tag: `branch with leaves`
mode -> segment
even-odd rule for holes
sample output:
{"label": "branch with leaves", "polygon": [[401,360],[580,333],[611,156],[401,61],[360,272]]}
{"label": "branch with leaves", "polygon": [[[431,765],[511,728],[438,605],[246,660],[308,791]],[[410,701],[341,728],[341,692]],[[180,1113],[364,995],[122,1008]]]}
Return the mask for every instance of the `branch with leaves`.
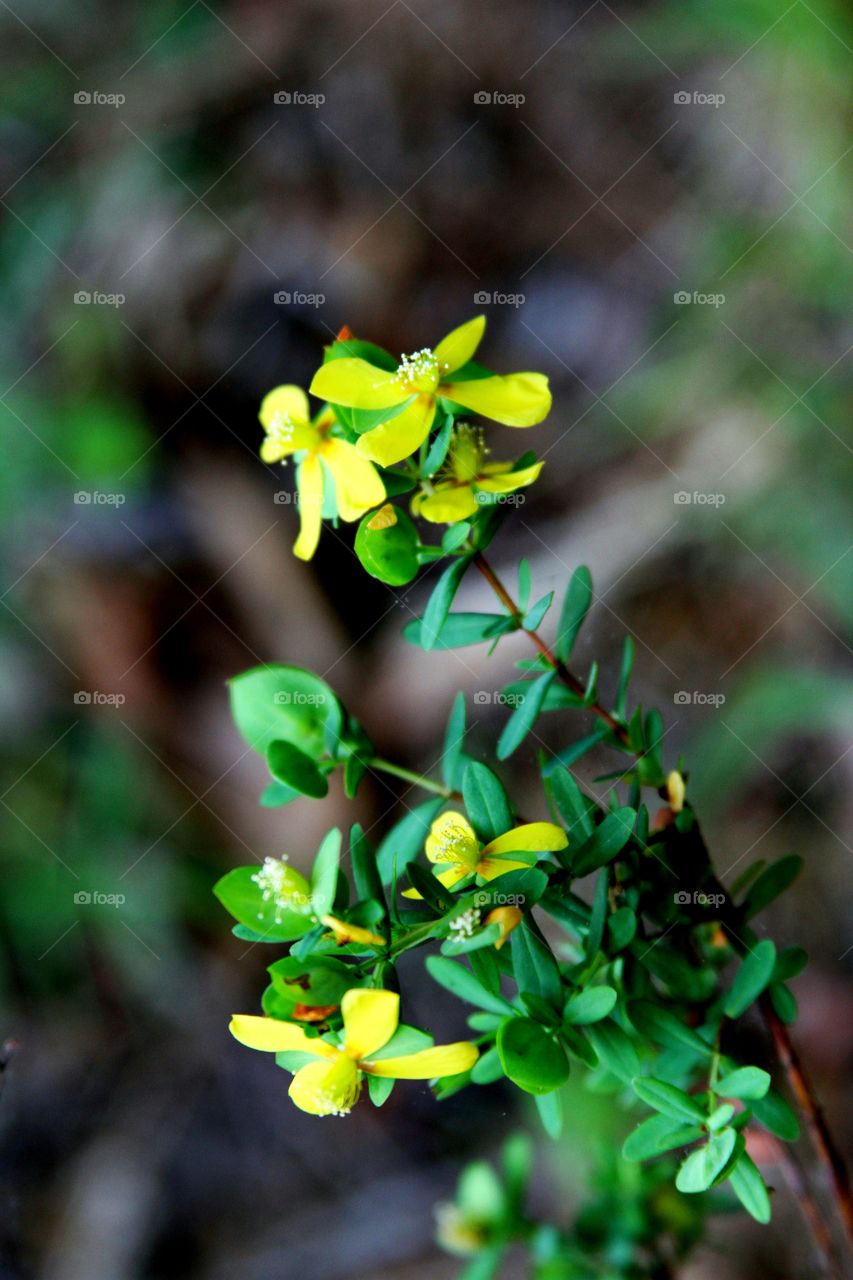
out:
{"label": "branch with leaves", "polygon": [[[294,385],[275,388],[261,404],[264,461],[295,463],[301,527],[294,551],[305,560],[315,553],[324,520],[357,523],[354,551],[366,573],[396,588],[441,567],[423,613],[404,627],[405,639],[425,652],[486,644],[491,652],[509,634],[525,632],[535,651],[499,697],[511,709],[490,759],[468,740],[465,698],[459,693],[449,714],[439,780],[379,757],[368,734],[320,676],[289,665],[260,666],[230,681],[233,718],[246,743],[265,758],[271,776],[260,803],[278,808],[303,795],[322,800],[336,771],[349,798],[375,770],[428,793],[373,845],[356,822],[347,833],[348,874],[344,874],[342,832],[328,832],[306,877],[283,854],[227,873],[215,888],[241,940],[288,949],[271,963],[259,1013],[235,1015],[230,1030],[242,1044],[268,1053],[291,1076],[290,1098],[314,1116],[345,1116],[363,1097],[381,1107],[399,1080],[430,1080],[436,1099],[505,1081],[533,1098],[546,1133],[556,1140],[565,1125],[561,1091],[573,1070],[637,1122],[570,1232],[529,1221],[523,1206],[529,1154],[520,1138],[505,1147],[502,1177],[481,1163],[463,1173],[457,1200],[442,1210],[440,1240],[456,1252],[473,1254],[469,1277],[488,1280],[512,1242],[528,1246],[536,1276],[592,1277],[628,1255],[633,1276],[665,1276],[701,1235],[708,1212],[737,1203],[762,1224],[771,1218],[771,1190],[750,1151],[750,1133],[761,1128],[788,1144],[800,1133],[796,1114],[772,1080],[786,1074],[828,1171],[843,1217],[851,1208],[846,1176],[786,1031],[798,1012],[789,984],[805,967],[806,953],[756,934],[752,921],[794,881],[799,858],[751,866],[729,890],[718,881],[690,803],[685,767],[664,765],[661,713],[629,704],[634,647],[627,638],[613,706],[599,699],[597,663],[582,679],[568,665],[593,598],[591,574],[580,566],[567,584],[552,645],[539,635],[555,595],[534,596],[530,566],[522,560],[513,595],[485,557],[490,542],[544,465],[533,453],[494,463],[473,414],[519,429],[545,420],[551,404],[546,377],[538,373],[494,374],[473,360],[486,324],[479,316],[437,344],[399,359],[345,330],[329,348],[309,390],[321,403],[313,416],[307,394]],[[470,1039],[437,1047],[428,1031],[400,1020],[408,1005],[395,961],[417,948],[433,981],[469,1007]],[[498,768],[527,743],[540,721],[576,711],[593,716],[593,730],[539,756],[542,813],[521,818]],[[596,746],[620,753],[604,804],[587,795],[570,769]],[[741,1060],[739,1022],[757,1007],[765,1013],[778,1059],[757,1063]],[[494,614],[453,610],[457,590],[471,568],[489,583],[500,607]],[[824,1255],[832,1236],[810,1196],[806,1206]],[[592,877],[592,895],[577,892]]]}

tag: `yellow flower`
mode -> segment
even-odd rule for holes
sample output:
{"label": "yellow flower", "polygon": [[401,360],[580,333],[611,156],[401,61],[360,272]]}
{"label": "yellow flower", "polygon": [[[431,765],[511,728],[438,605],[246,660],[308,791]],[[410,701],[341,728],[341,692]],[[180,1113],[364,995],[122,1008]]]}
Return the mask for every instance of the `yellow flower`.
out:
{"label": "yellow flower", "polygon": [[666,778],[666,791],[670,807],[674,814],[683,811],[686,792],[686,786],[682,774],[676,770],[672,770]]}
{"label": "yellow flower", "polygon": [[331,915],[323,915],[320,922],[332,930],[332,935],[339,946],[350,943],[360,943],[375,946],[384,946],[386,942],[385,938],[367,929],[341,920]]}
{"label": "yellow flower", "polygon": [[393,1037],[399,1022],[399,995],[390,991],[355,988],[345,992],[341,1004],[344,1031],[342,1048],[338,1048],[321,1038],[311,1038],[296,1024],[270,1018],[247,1015],[234,1015],[229,1030],[239,1042],[253,1048],[270,1052],[301,1051],[317,1059],[297,1069],[288,1094],[298,1108],[315,1115],[347,1115],[359,1098],[364,1074],[399,1079],[429,1079],[460,1074],[470,1069],[478,1057],[477,1047],[468,1041],[428,1048],[408,1055],[378,1059],[374,1057]]}
{"label": "yellow flower", "polygon": [[493,924],[498,924],[500,929],[500,935],[494,945],[496,949],[501,949],[507,940],[510,934],[521,922],[523,918],[523,912],[516,906],[510,905],[495,908],[487,914],[483,922],[486,927]]}
{"label": "yellow flower", "polygon": [[386,371],[360,358],[343,358],[326,362],[315,375],[310,388],[312,393],[334,404],[365,410],[384,410],[400,406],[400,412],[361,436],[356,447],[369,459],[387,467],[413,454],[428,437],[435,415],[439,396],[492,420],[512,427],[529,427],[544,420],[551,408],[551,398],[547,377],[538,373],[521,373],[453,381],[451,375],[472,359],[484,333],[485,318],[481,315],[452,331],[434,348],[403,356],[395,372]]}
{"label": "yellow flower", "polygon": [[[468,820],[459,812],[449,811],[439,816],[433,823],[425,844],[425,852],[431,862],[438,865],[447,864],[449,868],[436,876],[442,885],[450,889],[465,877],[475,874],[488,882],[510,871],[528,867],[530,863],[509,857],[513,852],[540,853],[557,851],[567,847],[569,841],[562,829],[553,824],[544,822],[525,824],[508,831],[482,846]],[[418,890],[408,889],[402,896],[420,899]]]}
{"label": "yellow flower", "polygon": [[386,496],[384,484],[372,464],[351,444],[330,434],[335,418],[328,412],[323,413],[312,424],[307,397],[300,387],[285,384],[271,391],[262,401],[259,418],[267,434],[259,452],[263,461],[270,463],[284,460],[294,453],[304,453],[297,477],[300,514],[300,533],[294,546],[294,554],[307,561],[314,555],[320,536],[324,495],[324,462],[332,476],[338,513],[345,522],[358,520],[369,510],[383,502]]}
{"label": "yellow flower", "polygon": [[421,492],[412,500],[412,513],[434,523],[452,523],[467,519],[478,511],[480,505],[479,494],[508,494],[533,483],[538,477],[544,464],[542,460],[514,472],[512,462],[487,463],[485,459],[487,454],[481,429],[463,424],[455,428],[448,454],[447,462],[438,479],[431,487],[431,492]]}

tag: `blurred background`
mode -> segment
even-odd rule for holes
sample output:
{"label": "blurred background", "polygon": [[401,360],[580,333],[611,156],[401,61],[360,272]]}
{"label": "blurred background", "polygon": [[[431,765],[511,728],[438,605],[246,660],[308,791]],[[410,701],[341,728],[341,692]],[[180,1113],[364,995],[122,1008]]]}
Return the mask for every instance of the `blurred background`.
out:
{"label": "blurred background", "polygon": [[[227,868],[283,851],[305,866],[328,826],[359,820],[377,836],[421,796],[373,777],[358,796],[261,810],[262,762],[246,754],[230,723],[224,680],[261,660],[306,664],[330,681],[388,758],[430,770],[454,690],[468,691],[474,753],[492,743],[506,711],[480,696],[504,684],[524,644],[423,656],[399,636],[432,584],[394,592],[365,577],[351,555],[351,529],[328,530],[310,566],[293,559],[292,472],[259,463],[258,400],[279,381],[306,382],[341,324],[400,353],[428,345],[478,311],[489,316],[482,360],[496,370],[539,369],[553,379],[552,418],[523,436],[494,426],[489,441],[498,459],[532,446],[548,459],[542,478],[493,547],[499,570],[528,555],[538,591],[562,590],[578,562],[591,564],[598,599],[576,656],[583,672],[597,656],[611,688],[625,632],[637,641],[635,697],[664,711],[671,765],[681,753],[721,878],[730,883],[751,859],[799,851],[807,865],[798,887],[765,920],[777,939],[810,947],[796,1031],[835,1129],[849,1148],[853,1124],[841,1090],[853,1058],[850,683],[851,570],[850,311],[850,11],[833,0],[756,0],[462,4],[462,0],[189,4],[3,0],[4,95],[0,121],[0,416],[4,425],[0,617],[0,978],[4,1034],[15,1040],[1,1112],[2,1280],[272,1280],[281,1276],[450,1278],[458,1266],[435,1247],[432,1204],[448,1197],[463,1160],[492,1152],[515,1125],[535,1121],[495,1085],[436,1106],[424,1086],[401,1086],[382,1113],[360,1108],[342,1131],[298,1113],[286,1099],[286,1077],[226,1035],[231,1010],[255,1011],[270,954],[236,941],[209,889]],[[771,1167],[777,1193],[772,1230],[739,1220],[719,1223],[684,1275],[722,1279],[801,1275],[810,1258],[795,1197]],[[540,1143],[538,1207],[569,1221],[587,1168],[627,1127],[611,1103],[573,1091],[568,1135],[559,1150]],[[415,962],[410,1019],[456,1035],[464,1021]],[[522,812],[540,813],[533,747],[520,753],[512,792]],[[582,717],[547,722],[552,749],[585,731]],[[488,608],[485,584],[467,581],[459,605]],[[592,788],[613,759],[603,752],[579,771]]]}

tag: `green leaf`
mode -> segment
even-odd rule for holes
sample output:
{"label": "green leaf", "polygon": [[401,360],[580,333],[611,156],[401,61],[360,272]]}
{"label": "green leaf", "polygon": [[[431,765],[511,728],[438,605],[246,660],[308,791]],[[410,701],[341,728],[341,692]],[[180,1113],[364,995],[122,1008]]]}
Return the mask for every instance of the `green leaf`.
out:
{"label": "green leaf", "polygon": [[522,558],[519,562],[518,567],[518,602],[520,610],[523,614],[527,608],[532,585],[532,576],[529,562],[526,558]]}
{"label": "green leaf", "polygon": [[706,1144],[689,1155],[680,1167],[676,1180],[676,1188],[683,1193],[698,1193],[709,1189],[728,1162],[736,1145],[737,1133],[729,1128],[711,1136]]}
{"label": "green leaf", "polygon": [[381,1107],[388,1098],[393,1089],[395,1082],[393,1078],[379,1077],[368,1074],[367,1077],[368,1091],[370,1100],[374,1106]]}
{"label": "green leaf", "polygon": [[447,454],[452,432],[453,420],[450,415],[446,415],[433,440],[421,469],[421,474],[426,477],[432,476],[442,465]]}
{"label": "green leaf", "polygon": [[314,861],[311,876],[311,890],[313,911],[318,917],[330,913],[336,895],[341,844],[341,832],[335,827],[323,839]]}
{"label": "green leaf", "polygon": [[535,631],[539,626],[550,608],[553,601],[554,595],[553,590],[540,598],[524,615],[522,622],[523,628],[528,631]]}
{"label": "green leaf", "polygon": [[310,887],[306,879],[291,867],[284,868],[284,890],[289,893],[298,909],[284,909],[272,900],[264,901],[260,887],[253,878],[259,871],[258,866],[236,867],[218,881],[213,891],[222,904],[237,921],[270,940],[287,941],[302,937],[311,928],[310,911]]}
{"label": "green leaf", "polygon": [[703,1135],[703,1130],[697,1125],[686,1125],[670,1116],[658,1113],[641,1122],[626,1139],[622,1149],[623,1159],[634,1162],[649,1159],[675,1148],[691,1144]]}
{"label": "green leaf", "polygon": [[707,1119],[705,1110],[686,1093],[668,1082],[651,1077],[637,1077],[632,1082],[633,1089],[639,1098],[654,1109],[674,1119],[702,1124]]}
{"label": "green leaf", "polygon": [[455,960],[440,956],[428,956],[425,962],[427,970],[433,979],[457,997],[490,1013],[508,1014],[514,1012],[512,1005],[502,997],[491,992],[477,979],[473,973]]}
{"label": "green leaf", "polygon": [[808,952],[800,946],[788,946],[778,953],[773,975],[773,982],[776,983],[789,981],[798,976],[806,967],[808,963]]}
{"label": "green leaf", "polygon": [[394,825],[381,842],[377,851],[377,863],[383,883],[390,884],[394,874],[401,875],[409,864],[422,850],[432,822],[446,801],[441,797],[433,797],[406,813],[404,817]]}
{"label": "green leaf", "polygon": [[744,1066],[736,1069],[723,1077],[715,1086],[715,1092],[721,1096],[747,1100],[755,1100],[764,1098],[768,1091],[771,1081],[769,1073],[755,1066]]}
{"label": "green leaf", "polygon": [[359,523],[354,544],[355,551],[364,569],[372,576],[389,585],[398,586],[408,583],[416,576],[419,569],[418,550],[419,540],[416,528],[412,520],[402,508],[387,504],[378,512],[368,512]]}
{"label": "green leaf", "polygon": [[562,983],[559,967],[549,946],[527,916],[521,923],[511,934],[511,949],[515,979],[520,992],[535,994],[556,1007],[561,1003]]}
{"label": "green leaf", "polygon": [[715,1049],[681,1019],[667,1009],[650,1001],[635,1001],[629,1006],[629,1014],[632,1022],[638,1031],[666,1048],[687,1049],[704,1058],[712,1058]]}
{"label": "green leaf", "polygon": [[294,1004],[313,1006],[339,1005],[344,993],[349,989],[360,984],[357,974],[348,966],[332,957],[312,956],[301,960],[291,955],[275,961],[268,969],[275,991]]}
{"label": "green leaf", "polygon": [[629,907],[623,907],[610,915],[607,922],[608,932],[610,940],[610,949],[613,954],[617,953],[629,945],[636,935],[637,927],[637,920],[635,912]]}
{"label": "green leaf", "polygon": [[594,805],[583,794],[577,782],[566,768],[558,767],[549,775],[549,788],[555,804],[566,825],[568,835],[573,842],[587,839],[594,834],[594,824],[593,819]]}
{"label": "green leaf", "polygon": [[776,951],[774,943],[767,938],[756,944],[743,960],[723,1005],[725,1015],[732,1019],[740,1017],[766,988],[772,977],[776,961]]}
{"label": "green leaf", "polygon": [[355,797],[359,786],[368,768],[367,762],[358,755],[353,753],[346,757],[344,765],[344,788],[346,796],[351,799]]}
{"label": "green leaf", "polygon": [[472,1082],[479,1085],[491,1084],[504,1077],[504,1071],[497,1048],[494,1046],[480,1056],[471,1071]]}
{"label": "green leaf", "polygon": [[293,666],[271,665],[251,669],[229,681],[232,714],[239,732],[250,747],[264,755],[272,742],[278,740],[290,742],[315,759],[323,753],[327,731],[335,737],[340,729],[342,718],[340,703],[328,685],[312,673]]}
{"label": "green leaf", "polygon": [[608,897],[609,875],[608,869],[603,869],[597,879],[585,948],[587,956],[591,960],[595,957],[601,948],[608,909]]}
{"label": "green leaf", "polygon": [[590,607],[593,593],[591,573],[587,566],[580,566],[574,571],[568,587],[562,608],[555,647],[556,654],[564,663],[569,660],[579,631]]}
{"label": "green leaf", "polygon": [[430,650],[436,647],[456,593],[471,560],[469,555],[454,560],[442,573],[429,599],[421,624],[421,644],[424,649]]}
{"label": "green leaf", "polygon": [[267,762],[271,773],[275,779],[299,794],[318,799],[325,797],[328,792],[328,781],[311,758],[290,742],[283,740],[273,740],[267,750]]}
{"label": "green leaf", "polygon": [[424,649],[437,650],[454,649],[487,642],[517,629],[514,619],[498,614],[457,612],[448,614],[431,644],[425,643],[423,637],[423,620],[416,618],[407,623],[403,630],[404,637],[411,643]]}
{"label": "green leaf", "polygon": [[767,906],[777,897],[789,888],[799,874],[803,866],[803,859],[796,855],[787,855],[765,869],[751,887],[743,905],[747,919],[752,918]]}
{"label": "green leaf", "polygon": [[748,1155],[742,1152],[729,1176],[732,1188],[739,1201],[751,1216],[761,1224],[767,1224],[771,1217],[771,1206],[767,1188],[757,1167]]}
{"label": "green leaf", "polygon": [[513,712],[503,729],[498,740],[497,751],[498,759],[505,760],[518,748],[535,724],[550,686],[556,677],[556,671],[549,671],[525,686],[527,690]]}
{"label": "green leaf", "polygon": [[481,840],[488,842],[509,831],[513,825],[513,815],[505,789],[495,774],[485,765],[479,762],[471,762],[466,768],[463,779],[463,796],[466,809],[471,822]]}
{"label": "green leaf", "polygon": [[614,701],[614,712],[623,719],[626,713],[628,688],[635,658],[635,646],[632,636],[626,636],[623,647],[623,654],[617,690]]}
{"label": "green leaf", "polygon": [[356,823],[351,827],[349,839],[353,881],[357,898],[361,900],[375,900],[385,909],[386,905],[382,881],[378,868],[376,854],[366,837],[360,824]]}
{"label": "green leaf", "polygon": [[798,1004],[795,996],[788,987],[780,983],[775,983],[770,988],[769,995],[774,1008],[781,1021],[787,1025],[791,1025],[796,1021],[798,1014]]}
{"label": "green leaf", "polygon": [[763,1098],[750,1102],[750,1108],[756,1120],[777,1137],[787,1142],[797,1141],[800,1131],[800,1125],[796,1114],[788,1104],[775,1090],[771,1089]]}
{"label": "green leaf", "polygon": [[558,1090],[546,1095],[539,1095],[535,1097],[536,1106],[545,1132],[553,1140],[557,1140],[562,1132],[564,1115],[562,1098]]}
{"label": "green leaf", "polygon": [[462,778],[467,762],[464,752],[464,744],[466,729],[466,711],[465,696],[463,692],[459,692],[454,700],[445,735],[442,758],[442,775],[445,785],[453,789],[461,790]]}
{"label": "green leaf", "polygon": [[564,1008],[564,1018],[567,1023],[575,1025],[587,1025],[601,1020],[609,1015],[617,1002],[617,992],[611,987],[602,985],[590,987],[571,996],[567,1001]]}
{"label": "green leaf", "polygon": [[411,888],[417,891],[423,900],[441,915],[453,907],[454,902],[453,894],[442,886],[437,877],[425,869],[417,861],[412,861],[406,868],[406,872]]}
{"label": "green leaf", "polygon": [[610,735],[610,730],[607,725],[602,723],[597,726],[589,735],[573,743],[552,757],[542,769],[543,776],[548,777],[559,767],[571,765],[604,739]]}
{"label": "green leaf", "polygon": [[640,1065],[635,1046],[623,1029],[611,1019],[588,1027],[586,1033],[600,1061],[611,1073],[628,1084],[639,1074]]}
{"label": "green leaf", "polygon": [[606,816],[590,838],[574,851],[571,861],[573,873],[579,877],[584,876],[613,860],[631,839],[637,815],[633,808],[626,806],[617,809]]}
{"label": "green leaf", "polygon": [[529,1018],[511,1017],[502,1023],[497,1035],[496,1045],[505,1074],[523,1091],[534,1094],[546,1094],[559,1087],[568,1079],[570,1072],[569,1061],[562,1046],[538,1023]]}
{"label": "green leaf", "polygon": [[259,798],[259,802],[262,807],[269,808],[279,807],[290,803],[298,798],[299,793],[273,779],[264,789]]}

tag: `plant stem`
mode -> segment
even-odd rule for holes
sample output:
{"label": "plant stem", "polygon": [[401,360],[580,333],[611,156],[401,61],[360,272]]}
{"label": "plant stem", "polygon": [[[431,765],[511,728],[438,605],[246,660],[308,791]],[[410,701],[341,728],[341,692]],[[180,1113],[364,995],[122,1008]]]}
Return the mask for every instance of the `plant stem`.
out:
{"label": "plant stem", "polygon": [[447,799],[461,799],[458,793],[440,783],[425,777],[411,770],[379,757],[373,757],[369,762],[369,767],[376,769],[394,776]]}
{"label": "plant stem", "polygon": [[[564,662],[556,656],[537,631],[523,628],[537,649],[555,668],[559,677],[566,686],[582,700],[585,696],[586,688],[583,682],[571,672]],[[521,624],[523,616],[521,611],[483,554],[478,551],[473,558],[473,562],[510,615]],[[597,702],[584,702],[585,708],[591,711],[606,723],[623,745],[630,747],[630,739],[626,728],[617,717]]]}
{"label": "plant stem", "polygon": [[829,1183],[852,1244],[853,1242],[853,1196],[846,1166],[834,1142],[821,1107],[817,1100],[786,1027],[765,994],[760,1001],[760,1008],[796,1100],[805,1117],[810,1136],[828,1176]]}

